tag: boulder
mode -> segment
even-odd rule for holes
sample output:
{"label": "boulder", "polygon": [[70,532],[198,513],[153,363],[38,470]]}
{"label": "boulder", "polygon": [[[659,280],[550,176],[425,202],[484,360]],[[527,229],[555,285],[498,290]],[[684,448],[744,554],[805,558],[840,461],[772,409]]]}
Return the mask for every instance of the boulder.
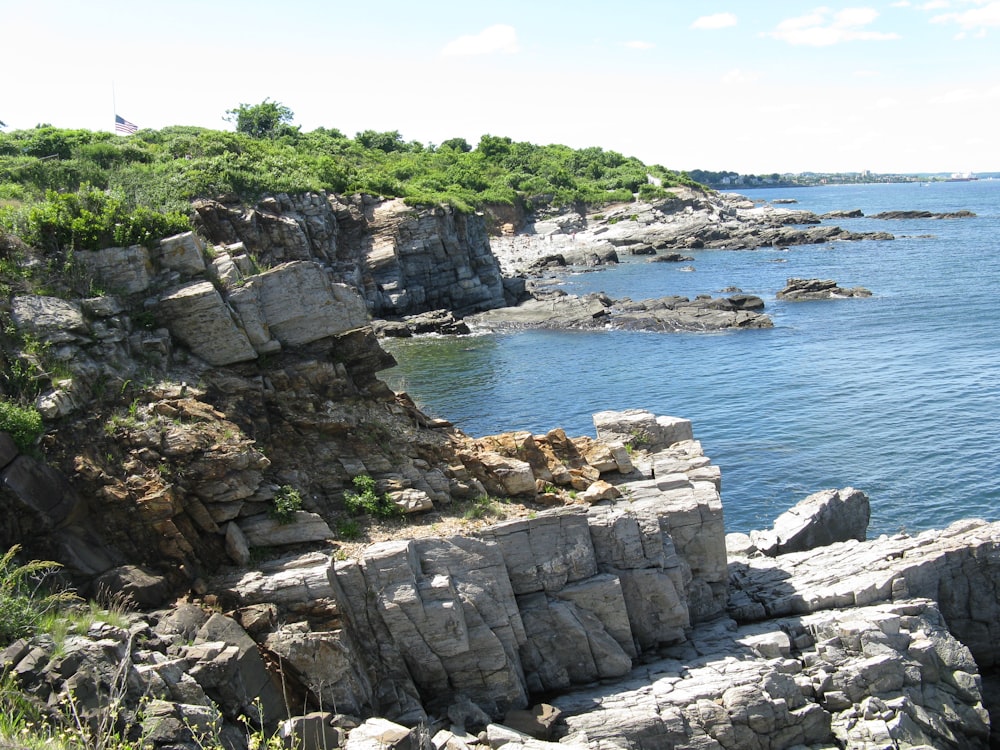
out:
{"label": "boulder", "polygon": [[619,442],[634,449],[642,449],[654,452],[670,446],[681,441],[692,440],[693,434],[690,420],[664,416],[657,416],[647,411],[632,409],[621,411],[601,411],[592,416],[599,440],[610,442]]}
{"label": "boulder", "polygon": [[345,750],[419,750],[419,743],[410,729],[383,718],[369,718],[362,724],[350,731],[344,746]]}
{"label": "boulder", "polygon": [[825,490],[809,496],[778,517],[772,530],[751,532],[750,537],[753,545],[764,554],[773,556],[790,552],[799,552],[851,539],[865,541],[870,515],[870,505],[868,497],[864,492],[849,487],[839,490]]}
{"label": "boulder", "polygon": [[170,590],[167,580],[162,576],[154,574],[140,567],[132,565],[122,565],[106,572],[95,579],[93,587],[100,601],[118,603],[123,606],[151,609],[162,605],[168,598]]}
{"label": "boulder", "polygon": [[326,711],[316,711],[300,716],[292,717],[283,721],[278,731],[278,737],[284,742],[286,747],[293,747],[302,750],[327,750],[343,747],[345,743],[347,734],[344,730],[333,725],[334,714]]}
{"label": "boulder", "polygon": [[266,271],[255,278],[260,287],[259,296],[261,315],[271,335],[285,346],[296,346],[368,325],[368,313],[363,300],[354,289],[344,284],[332,283],[328,274],[319,264],[311,262],[289,262]]}
{"label": "boulder", "polygon": [[244,330],[235,323],[233,314],[213,285],[207,281],[189,283],[165,293],[157,303],[158,317],[165,322],[172,335],[185,344],[194,354],[212,365],[224,365],[253,360],[258,356]]}
{"label": "boulder", "polygon": [[239,520],[239,527],[247,544],[251,547],[267,547],[323,541],[332,539],[334,534],[324,519],[317,514],[304,511],[296,511],[287,521],[264,514],[260,514]]}

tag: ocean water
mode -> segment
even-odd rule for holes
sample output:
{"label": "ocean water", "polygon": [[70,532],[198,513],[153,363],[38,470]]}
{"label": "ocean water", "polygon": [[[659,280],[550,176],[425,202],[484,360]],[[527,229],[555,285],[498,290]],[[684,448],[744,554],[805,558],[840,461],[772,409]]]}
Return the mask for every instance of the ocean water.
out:
{"label": "ocean water", "polygon": [[[727,531],[768,528],[776,516],[807,495],[820,489],[853,486],[868,492],[873,507],[869,535],[936,528],[965,517],[1000,519],[1000,180],[956,183],[865,185],[747,191],[753,200],[797,199],[797,207],[818,212],[860,208],[867,216],[887,210],[974,211],[976,218],[945,220],[844,219],[833,222],[856,231],[889,230],[894,241],[842,242],[781,249],[692,251],[694,272],[681,271],[678,264],[650,264],[640,257],[600,271],[565,276],[564,288],[572,294],[603,290],[614,298],[714,294],[732,285],[763,298],[774,329],[718,333],[568,332],[534,331],[461,337],[430,337],[385,342],[401,364],[381,375],[396,390],[406,390],[427,413],[449,419],[471,436],[525,428],[537,433],[561,426],[570,435],[595,435],[591,414],[606,409],[640,408],[690,419],[707,456],[721,468]],[[874,297],[793,303],[774,299],[788,277],[834,278],[843,287],[865,286]]]}

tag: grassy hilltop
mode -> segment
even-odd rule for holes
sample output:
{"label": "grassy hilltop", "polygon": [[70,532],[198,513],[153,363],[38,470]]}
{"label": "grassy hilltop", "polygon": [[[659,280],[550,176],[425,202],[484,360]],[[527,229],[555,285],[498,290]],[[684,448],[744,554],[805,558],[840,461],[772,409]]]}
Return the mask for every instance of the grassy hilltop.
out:
{"label": "grassy hilltop", "polygon": [[437,145],[405,141],[398,131],[364,131],[351,138],[335,129],[319,128],[308,133],[291,124],[292,112],[279,103],[268,101],[227,111],[236,132],[181,126],[139,131],[130,136],[40,125],[33,129],[0,133],[0,228],[41,249],[86,249],[142,243],[186,228],[190,200],[225,196],[248,201],[266,194],[320,191],[401,197],[413,205],[449,204],[461,211],[472,211],[486,204],[519,205],[528,211],[541,207],[631,200],[636,193],[649,200],[661,196],[667,186],[693,182],[658,165],[647,166],[637,159],[597,148],[573,149],[560,145],[542,146],[484,134],[474,149],[464,138],[451,138]]}

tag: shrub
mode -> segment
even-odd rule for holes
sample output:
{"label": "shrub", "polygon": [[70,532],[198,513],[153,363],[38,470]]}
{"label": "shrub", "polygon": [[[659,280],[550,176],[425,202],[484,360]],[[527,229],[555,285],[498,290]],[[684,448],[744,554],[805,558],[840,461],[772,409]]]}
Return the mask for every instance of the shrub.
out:
{"label": "shrub", "polygon": [[0,430],[9,433],[20,451],[26,453],[32,449],[43,431],[41,415],[33,406],[24,406],[4,398],[0,403]]}
{"label": "shrub", "polygon": [[47,561],[34,561],[19,565],[15,559],[21,547],[15,544],[0,559],[0,645],[6,645],[17,639],[33,634],[44,616],[61,605],[77,598],[71,592],[63,591],[50,593],[44,589],[45,581],[61,567],[58,563]]}
{"label": "shrub", "polygon": [[296,489],[289,485],[284,485],[277,491],[272,499],[272,507],[269,513],[271,517],[276,519],[280,524],[287,524],[295,521],[295,514],[302,509],[302,498],[300,494]]}
{"label": "shrub", "polygon": [[369,475],[360,475],[353,478],[352,482],[357,492],[347,491],[344,496],[347,509],[352,513],[364,513],[378,517],[387,518],[402,515],[402,509],[397,505],[385,494],[380,495],[375,491],[376,481]]}

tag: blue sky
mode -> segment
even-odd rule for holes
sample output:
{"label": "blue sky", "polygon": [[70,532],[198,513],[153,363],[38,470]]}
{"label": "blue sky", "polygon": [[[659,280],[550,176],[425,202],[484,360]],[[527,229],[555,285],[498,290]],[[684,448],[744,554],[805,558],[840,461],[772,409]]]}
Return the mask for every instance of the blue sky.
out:
{"label": "blue sky", "polygon": [[900,0],[846,3],[638,0],[616,3],[508,0],[503,3],[297,0],[279,3],[254,0],[0,1],[2,23],[0,117],[10,130],[40,124],[111,131],[114,111],[143,128],[187,124],[228,130],[225,110],[270,99],[290,106],[303,130],[329,126],[352,136],[364,129],[399,130],[404,139],[434,144],[459,135],[474,144],[484,132],[533,142],[608,148],[674,169],[725,169],[750,173],[817,171],[1000,171],[1000,52],[1000,0]]}

